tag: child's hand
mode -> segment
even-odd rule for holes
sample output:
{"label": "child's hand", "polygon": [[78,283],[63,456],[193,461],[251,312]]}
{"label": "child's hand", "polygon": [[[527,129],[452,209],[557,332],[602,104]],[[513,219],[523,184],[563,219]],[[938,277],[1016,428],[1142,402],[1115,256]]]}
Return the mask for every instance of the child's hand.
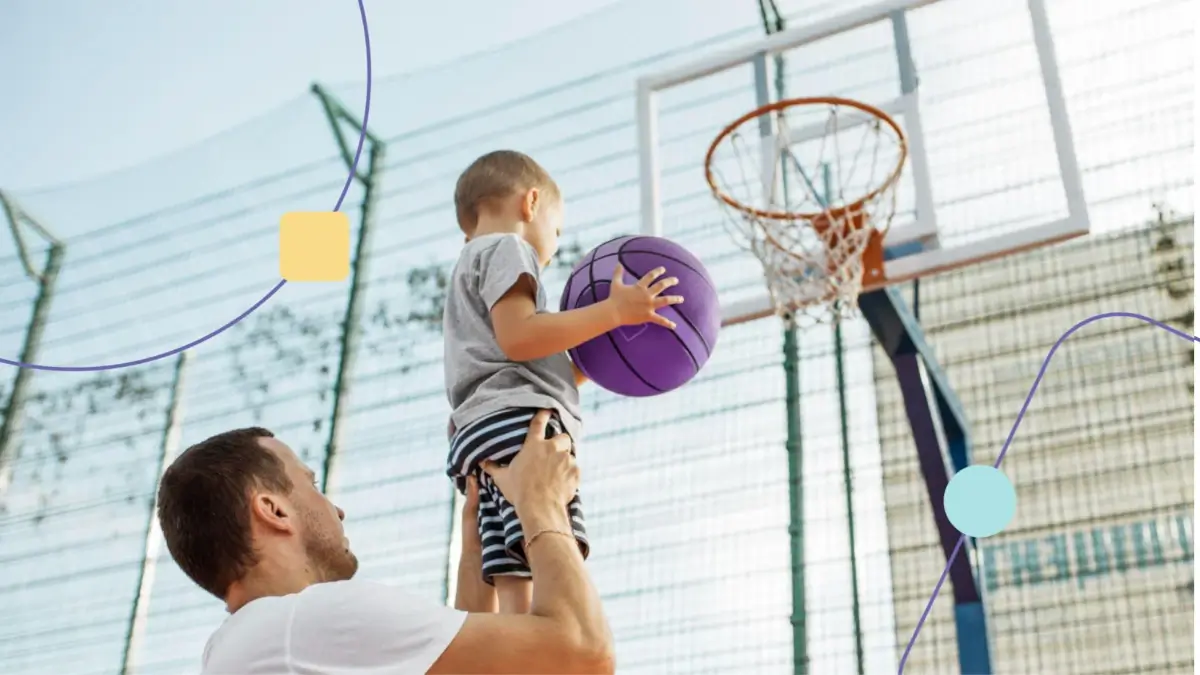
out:
{"label": "child's hand", "polygon": [[653,270],[645,275],[635,285],[627,285],[624,281],[624,267],[618,263],[611,282],[611,289],[607,302],[611,303],[620,326],[644,324],[650,322],[674,330],[676,324],[656,312],[661,308],[682,303],[685,299],[680,296],[663,296],[663,292],[679,283],[677,278],[671,277],[654,282],[667,271],[661,267]]}

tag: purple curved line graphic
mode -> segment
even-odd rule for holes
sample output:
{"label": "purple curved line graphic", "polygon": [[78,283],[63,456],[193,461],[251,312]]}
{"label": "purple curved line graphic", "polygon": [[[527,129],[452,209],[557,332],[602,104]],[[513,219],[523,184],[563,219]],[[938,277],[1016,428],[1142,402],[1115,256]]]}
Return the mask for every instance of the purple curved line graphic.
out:
{"label": "purple curved line graphic", "polygon": [[357,168],[365,141],[369,118],[372,89],[372,66],[370,38],[364,0],[358,0],[363,31],[366,59],[366,84],[364,110],[355,154],[346,180],[332,211],[339,211],[356,174]]}
{"label": "purple curved line graphic", "polygon": [[[123,362],[89,366],[57,366],[23,362],[0,357],[0,364],[33,370],[57,372],[92,372],[118,369],[140,365],[163,359],[180,353],[214,338],[246,318],[262,306],[287,284],[287,280],[280,280],[265,294],[246,310],[230,321],[201,337],[181,346],[150,356]],[[369,118],[372,87],[372,59],[368,24],[364,0],[357,0],[363,29],[366,61],[366,88],[364,110],[360,132],[354,157],[345,182],[332,211],[339,211],[353,181],[357,174],[357,168],[365,141]]]}
{"label": "purple curved line graphic", "polygon": [[[1173,335],[1193,343],[1200,342],[1200,337],[1185,332],[1143,315],[1130,312],[1110,312],[1095,315],[1077,323],[1059,337],[1047,354],[1013,425],[993,466],[998,469],[1006,455],[1018,429],[1047,370],[1051,359],[1057,350],[1067,338],[1085,326],[1100,320],[1114,318],[1132,318],[1157,327]],[[903,675],[905,666],[919,634],[946,579],[952,565],[967,539],[967,535],[962,535],[948,558],[947,563],[938,580],[899,662],[898,675]]]}
{"label": "purple curved line graphic", "polygon": [[191,342],[167,351],[147,357],[119,363],[94,366],[58,366],[34,364],[24,364],[1,359],[0,362],[36,370],[59,372],[85,372],[118,369],[140,365],[172,356],[209,340],[225,331],[248,316],[264,304],[272,297],[285,285],[286,281],[280,280],[275,286],[249,308],[233,319],[215,330]]}

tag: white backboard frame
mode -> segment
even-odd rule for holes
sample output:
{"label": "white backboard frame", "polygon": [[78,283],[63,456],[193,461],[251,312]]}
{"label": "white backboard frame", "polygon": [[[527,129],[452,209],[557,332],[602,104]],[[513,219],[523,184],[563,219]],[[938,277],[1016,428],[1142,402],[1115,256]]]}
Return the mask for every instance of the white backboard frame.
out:
{"label": "white backboard frame", "polygon": [[[708,56],[692,63],[640,78],[637,84],[637,118],[641,188],[641,233],[656,236],[663,236],[657,95],[662,90],[715,74],[851,30],[890,19],[894,27],[903,94],[891,102],[869,102],[896,117],[902,117],[908,140],[916,210],[914,221],[891,228],[884,242],[885,250],[918,243],[916,252],[893,257],[884,263],[885,282],[875,284],[863,283],[866,291],[1064,241],[1090,232],[1090,222],[1048,18],[1043,0],[1027,0],[1067,211],[1066,217],[1051,222],[949,248],[941,246],[920,114],[919,95],[907,40],[906,13],[940,0],[888,0],[831,18],[776,33],[754,42]],[[761,296],[722,307],[723,319],[727,326],[775,314],[765,287]],[[807,132],[802,129],[791,134],[801,139]],[[778,142],[768,135],[763,142]],[[820,95],[824,92],[805,92],[805,95]]]}

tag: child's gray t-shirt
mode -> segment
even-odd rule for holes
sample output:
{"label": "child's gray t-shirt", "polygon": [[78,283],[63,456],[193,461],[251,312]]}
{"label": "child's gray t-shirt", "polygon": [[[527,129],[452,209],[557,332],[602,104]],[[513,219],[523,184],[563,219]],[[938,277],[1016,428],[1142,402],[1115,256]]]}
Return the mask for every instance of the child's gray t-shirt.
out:
{"label": "child's gray t-shirt", "polygon": [[536,311],[546,313],[546,295],[541,283],[536,251],[516,234],[482,235],[466,243],[451,275],[444,311],[445,377],[448,399],[453,410],[451,420],[455,429],[461,429],[484,416],[506,408],[531,407],[557,410],[567,432],[578,442],[582,431],[579,397],[570,360],[565,352],[528,362],[511,362],[498,345],[490,314],[492,308],[523,275],[528,275],[536,287]]}

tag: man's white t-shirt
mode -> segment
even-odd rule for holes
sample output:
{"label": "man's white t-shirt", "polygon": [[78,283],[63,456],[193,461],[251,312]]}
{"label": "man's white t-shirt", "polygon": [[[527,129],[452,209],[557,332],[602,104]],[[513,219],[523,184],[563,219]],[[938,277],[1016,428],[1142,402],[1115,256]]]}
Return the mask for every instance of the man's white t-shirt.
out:
{"label": "man's white t-shirt", "polygon": [[256,599],[229,616],[207,643],[203,658],[203,675],[368,675],[425,673],[455,637],[466,618],[467,613],[426,601],[386,585],[354,580],[313,585],[297,594]]}

